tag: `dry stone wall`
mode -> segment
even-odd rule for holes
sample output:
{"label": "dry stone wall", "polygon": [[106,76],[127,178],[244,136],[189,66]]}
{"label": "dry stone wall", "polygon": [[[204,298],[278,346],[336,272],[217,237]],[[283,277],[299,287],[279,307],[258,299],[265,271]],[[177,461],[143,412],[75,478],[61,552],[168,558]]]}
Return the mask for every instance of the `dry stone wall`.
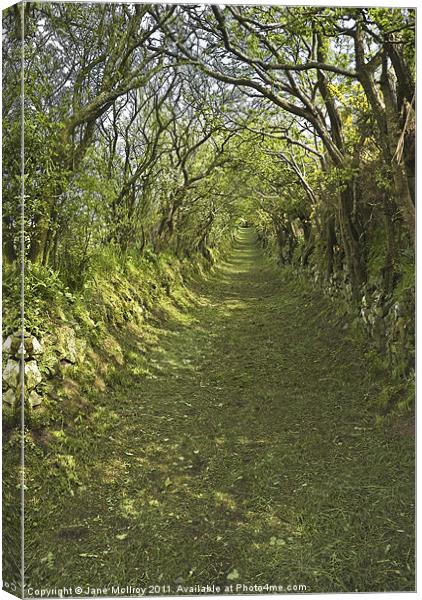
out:
{"label": "dry stone wall", "polygon": [[43,341],[30,333],[26,332],[22,333],[17,331],[7,337],[3,344],[3,409],[10,416],[20,410],[23,385],[24,391],[23,395],[26,406],[33,411],[42,407],[50,382],[65,372],[69,372],[83,357],[84,344],[77,337],[73,328],[67,325],[62,325],[54,329],[54,333],[46,334]]}

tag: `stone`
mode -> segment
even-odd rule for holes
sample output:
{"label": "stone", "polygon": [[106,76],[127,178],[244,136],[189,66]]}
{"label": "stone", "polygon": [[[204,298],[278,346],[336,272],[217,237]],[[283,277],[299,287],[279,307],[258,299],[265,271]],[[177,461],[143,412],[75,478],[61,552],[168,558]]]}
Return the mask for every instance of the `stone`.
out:
{"label": "stone", "polygon": [[16,353],[16,356],[20,358],[23,354],[24,357],[28,357],[29,355],[26,351],[25,346],[26,345],[21,343]]}
{"label": "stone", "polygon": [[73,329],[67,326],[63,326],[58,328],[56,332],[57,340],[57,349],[60,359],[65,359],[69,362],[73,364],[77,362],[78,354],[77,342],[75,333]]}
{"label": "stone", "polygon": [[16,391],[11,388],[10,388],[5,392],[3,393],[2,397],[3,403],[4,403],[10,406],[15,406],[16,402]]}
{"label": "stone", "polygon": [[21,336],[20,332],[15,334],[9,335],[6,339],[3,344],[3,353],[14,356],[16,355],[21,344]]}
{"label": "stone", "polygon": [[12,336],[9,335],[4,342],[2,346],[3,352],[4,353],[8,354],[12,354]]}
{"label": "stone", "polygon": [[7,362],[5,368],[3,372],[3,381],[11,388],[17,388],[20,378],[20,362],[10,358]]}
{"label": "stone", "polygon": [[25,348],[28,354],[28,355],[33,356],[37,355],[42,354],[43,350],[42,345],[38,339],[34,336],[30,336],[32,337],[25,339]]}
{"label": "stone", "polygon": [[42,376],[36,361],[32,360],[25,364],[25,369],[24,382],[25,390],[29,391],[34,389],[42,380]]}
{"label": "stone", "polygon": [[29,395],[28,399],[29,407],[34,408],[42,404],[42,397],[34,390],[33,389]]}
{"label": "stone", "polygon": [[33,354],[41,354],[43,351],[42,345],[40,341],[34,336],[32,338],[32,348]]}

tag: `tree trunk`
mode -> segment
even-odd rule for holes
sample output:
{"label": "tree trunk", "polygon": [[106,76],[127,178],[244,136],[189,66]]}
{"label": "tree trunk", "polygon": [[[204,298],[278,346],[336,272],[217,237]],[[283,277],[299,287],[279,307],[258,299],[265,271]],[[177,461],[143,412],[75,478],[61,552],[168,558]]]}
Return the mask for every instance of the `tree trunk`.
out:
{"label": "tree trunk", "polygon": [[326,227],[326,276],[327,282],[333,273],[334,267],[334,248],[337,242],[335,230],[335,219],[334,215],[330,215],[327,220]]}
{"label": "tree trunk", "polygon": [[6,262],[10,264],[17,260],[18,256],[15,247],[15,238],[17,238],[17,233],[11,217],[3,217],[3,251]]}
{"label": "tree trunk", "polygon": [[352,289],[353,298],[358,299],[360,294],[361,288],[366,280],[366,269],[363,256],[361,250],[361,246],[357,232],[353,223],[353,213],[354,197],[353,182],[349,182],[346,188],[340,192],[339,221],[343,246]]}
{"label": "tree trunk", "polygon": [[34,227],[30,239],[30,241],[28,257],[31,262],[38,263],[42,262],[49,229],[48,220],[47,215],[38,213],[34,218]]}
{"label": "tree trunk", "polygon": [[404,152],[400,149],[400,145],[405,142],[401,138],[401,133],[400,120],[394,100],[389,81],[387,69],[386,60],[384,60],[382,77],[381,78],[381,88],[385,105],[385,113],[387,129],[387,135],[390,151],[389,155],[395,191],[395,196],[396,202],[402,214],[403,219],[407,226],[413,243],[415,239],[415,208],[414,201],[409,184],[408,174],[404,163],[403,156]]}
{"label": "tree trunk", "polygon": [[[356,65],[358,77],[374,115],[380,135],[379,139],[385,164],[391,168],[395,196],[395,200],[400,209],[413,243],[415,238],[415,212],[411,189],[403,159],[397,152],[401,133],[400,122],[400,108],[395,100],[390,84],[388,74],[388,55],[384,52],[382,68],[381,89],[385,107],[381,103],[372,73],[368,69],[365,62],[365,52],[363,39],[362,24],[358,20],[355,35],[355,45]],[[406,95],[410,92],[406,86]]]}

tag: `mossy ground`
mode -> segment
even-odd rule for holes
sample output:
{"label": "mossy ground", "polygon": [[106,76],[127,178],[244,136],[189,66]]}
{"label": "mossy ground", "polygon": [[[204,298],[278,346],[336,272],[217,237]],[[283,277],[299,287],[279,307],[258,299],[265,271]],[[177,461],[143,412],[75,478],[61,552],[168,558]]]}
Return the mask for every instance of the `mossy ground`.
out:
{"label": "mossy ground", "polygon": [[129,337],[123,340],[128,358],[103,395],[92,394],[93,411],[27,445],[26,505],[25,530],[27,584],[34,587],[170,586],[204,584],[304,584],[310,592],[414,590],[414,444],[412,428],[386,423],[376,425],[372,397],[377,384],[369,373],[362,348],[335,315],[329,303],[316,292],[286,277],[282,270],[272,265],[255,244],[252,230],[243,230],[229,259],[205,280],[197,281],[190,291],[180,290],[157,310],[144,339]]}

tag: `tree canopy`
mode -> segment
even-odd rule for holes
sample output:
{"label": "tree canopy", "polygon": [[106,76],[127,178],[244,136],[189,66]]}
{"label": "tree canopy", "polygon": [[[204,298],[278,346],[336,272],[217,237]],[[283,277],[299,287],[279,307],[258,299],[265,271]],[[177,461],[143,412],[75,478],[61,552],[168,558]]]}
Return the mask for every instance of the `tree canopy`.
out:
{"label": "tree canopy", "polygon": [[[21,222],[19,200],[23,176],[25,188],[24,246],[27,263],[55,270],[71,288],[83,287],[97,256],[110,247],[123,261],[128,255],[140,258],[145,251],[170,252],[185,260],[200,252],[209,261],[242,218],[255,226],[264,244],[273,248],[281,263],[306,267],[320,280],[340,289],[356,306],[364,296],[375,292],[392,302],[406,289],[406,302],[412,303],[412,286],[407,275],[413,262],[415,213],[415,96],[415,13],[414,9],[199,5],[29,3],[12,7],[5,12],[3,127],[4,134],[3,211],[5,260],[12,264],[19,262]],[[20,87],[21,43],[23,47],[25,174],[20,173]]]}

